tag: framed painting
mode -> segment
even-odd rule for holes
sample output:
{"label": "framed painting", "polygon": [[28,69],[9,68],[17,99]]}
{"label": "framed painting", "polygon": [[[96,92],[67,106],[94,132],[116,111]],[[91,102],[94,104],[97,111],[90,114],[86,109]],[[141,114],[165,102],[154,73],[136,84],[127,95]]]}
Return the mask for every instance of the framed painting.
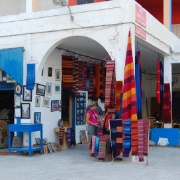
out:
{"label": "framed painting", "polygon": [[30,90],[26,89],[25,85],[24,87],[23,85],[23,101],[32,101],[32,90]]}
{"label": "framed painting", "polygon": [[45,86],[46,85],[38,84],[36,86],[36,94],[41,96],[45,96]]}
{"label": "framed painting", "polygon": [[59,109],[59,100],[51,100],[51,112],[56,111],[60,110]]}
{"label": "framed painting", "polygon": [[30,119],[30,103],[21,103],[21,118],[24,119]]}
{"label": "framed painting", "polygon": [[61,73],[60,69],[55,69],[55,80],[57,81],[61,81]]}
{"label": "framed painting", "polygon": [[50,106],[50,98],[46,97],[43,97],[43,107],[45,107],[49,108]]}
{"label": "framed painting", "polygon": [[41,112],[34,112],[34,124],[40,124],[41,122]]}
{"label": "framed painting", "polygon": [[52,95],[52,83],[46,83],[46,95]]}
{"label": "framed painting", "polygon": [[15,83],[16,81],[11,77],[7,74],[6,75],[6,83]]}
{"label": "framed painting", "polygon": [[20,107],[16,107],[15,110],[15,118],[21,118],[21,108]]}
{"label": "framed painting", "polygon": [[14,98],[15,104],[14,102],[15,106],[20,106],[21,102],[21,98],[22,97],[15,95],[15,100]]}
{"label": "framed painting", "polygon": [[48,67],[48,77],[52,77],[52,67]]}
{"label": "framed painting", "polygon": [[36,96],[35,99],[35,107],[40,107],[41,101],[41,96]]}
{"label": "framed painting", "polygon": [[61,85],[59,84],[55,84],[55,92],[56,94],[60,94],[61,89]]}

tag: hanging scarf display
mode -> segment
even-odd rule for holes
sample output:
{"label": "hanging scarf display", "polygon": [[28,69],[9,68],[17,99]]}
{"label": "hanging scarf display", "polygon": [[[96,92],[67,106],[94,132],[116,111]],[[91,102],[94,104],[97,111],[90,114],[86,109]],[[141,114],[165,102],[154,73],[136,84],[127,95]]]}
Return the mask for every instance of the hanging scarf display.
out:
{"label": "hanging scarf display", "polygon": [[137,113],[138,119],[142,119],[142,87],[141,80],[142,82],[141,77],[141,66],[140,61],[141,57],[140,52],[139,50],[136,54],[135,61],[135,75],[136,85],[136,89],[137,105]]}
{"label": "hanging scarf display", "polygon": [[121,106],[120,102],[120,98],[122,91],[123,82],[121,81],[116,81],[116,92],[115,90],[116,94],[116,113],[118,116],[119,118],[120,114],[120,106]]}
{"label": "hanging scarf display", "polygon": [[129,119],[125,120],[123,120],[123,157],[129,157],[129,154],[131,150],[131,120]]}
{"label": "hanging scarf display", "polygon": [[35,64],[27,64],[27,74],[26,85],[26,89],[31,90],[33,90],[35,85]]}
{"label": "hanging scarf display", "polygon": [[144,153],[144,143],[143,145],[144,141],[144,135],[143,124],[143,120],[138,120],[138,154],[139,160],[140,162],[144,161],[144,155],[143,157]]}
{"label": "hanging scarf display", "polygon": [[160,61],[158,61],[157,64],[157,77],[156,90],[156,96],[158,104],[160,104],[160,100],[161,102],[160,97]]}
{"label": "hanging scarf display", "polygon": [[115,100],[113,103],[112,100],[114,98],[110,97],[114,95],[114,93],[112,91],[115,89],[112,89],[114,81],[115,62],[113,61],[107,61],[106,64],[106,76],[105,91],[105,106],[106,108],[110,108],[111,107],[112,109],[111,104],[112,102],[114,105]]}
{"label": "hanging scarf display", "polygon": [[164,97],[162,111],[162,118],[164,121],[164,123],[171,123],[171,117],[172,116],[171,112],[172,114],[171,109],[171,100],[170,89],[170,85],[169,83],[165,83],[164,86]]}

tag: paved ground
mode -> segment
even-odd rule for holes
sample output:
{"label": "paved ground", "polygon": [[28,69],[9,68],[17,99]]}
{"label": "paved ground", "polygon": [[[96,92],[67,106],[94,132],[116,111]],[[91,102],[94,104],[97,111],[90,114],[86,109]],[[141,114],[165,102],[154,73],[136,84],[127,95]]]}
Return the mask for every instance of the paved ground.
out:
{"label": "paved ground", "polygon": [[99,160],[95,157],[89,157],[89,152],[86,145],[77,145],[77,147],[55,153],[49,154],[45,154],[41,155],[36,153],[31,157],[22,154],[18,155],[14,154],[5,156],[0,156],[0,179],[5,180],[69,180],[135,180],[140,180],[179,180],[180,178],[180,148],[160,147],[150,147],[149,152],[148,166],[146,163],[123,161],[116,162],[112,164],[112,162],[104,162]]}

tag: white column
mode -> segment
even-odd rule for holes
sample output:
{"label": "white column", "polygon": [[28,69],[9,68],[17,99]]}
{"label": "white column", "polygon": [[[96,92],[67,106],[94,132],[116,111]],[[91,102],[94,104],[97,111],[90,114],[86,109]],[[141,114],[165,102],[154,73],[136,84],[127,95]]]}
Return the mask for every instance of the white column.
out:
{"label": "white column", "polygon": [[26,12],[33,12],[37,11],[37,0],[26,0]]}

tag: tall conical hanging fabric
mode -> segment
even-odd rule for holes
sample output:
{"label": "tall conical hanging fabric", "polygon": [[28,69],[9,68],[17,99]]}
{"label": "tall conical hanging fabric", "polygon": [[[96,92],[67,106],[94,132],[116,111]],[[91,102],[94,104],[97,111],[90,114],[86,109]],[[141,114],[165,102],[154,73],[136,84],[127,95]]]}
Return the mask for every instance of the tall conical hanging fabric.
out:
{"label": "tall conical hanging fabric", "polygon": [[135,80],[134,73],[134,65],[132,53],[131,39],[131,35],[129,30],[128,41],[126,56],[124,72],[124,83],[123,90],[122,107],[122,119],[126,119],[137,120],[137,119],[136,94]]}
{"label": "tall conical hanging fabric", "polygon": [[124,119],[130,119],[131,121],[131,133],[132,151],[132,155],[137,155],[138,142],[138,138],[137,133],[138,132],[137,125],[137,116],[136,97],[136,89],[135,84],[134,69],[134,65],[132,53],[131,36],[130,30],[128,36],[128,41],[127,48],[125,64],[124,73],[124,83],[123,88],[122,107],[122,114],[121,118]]}

